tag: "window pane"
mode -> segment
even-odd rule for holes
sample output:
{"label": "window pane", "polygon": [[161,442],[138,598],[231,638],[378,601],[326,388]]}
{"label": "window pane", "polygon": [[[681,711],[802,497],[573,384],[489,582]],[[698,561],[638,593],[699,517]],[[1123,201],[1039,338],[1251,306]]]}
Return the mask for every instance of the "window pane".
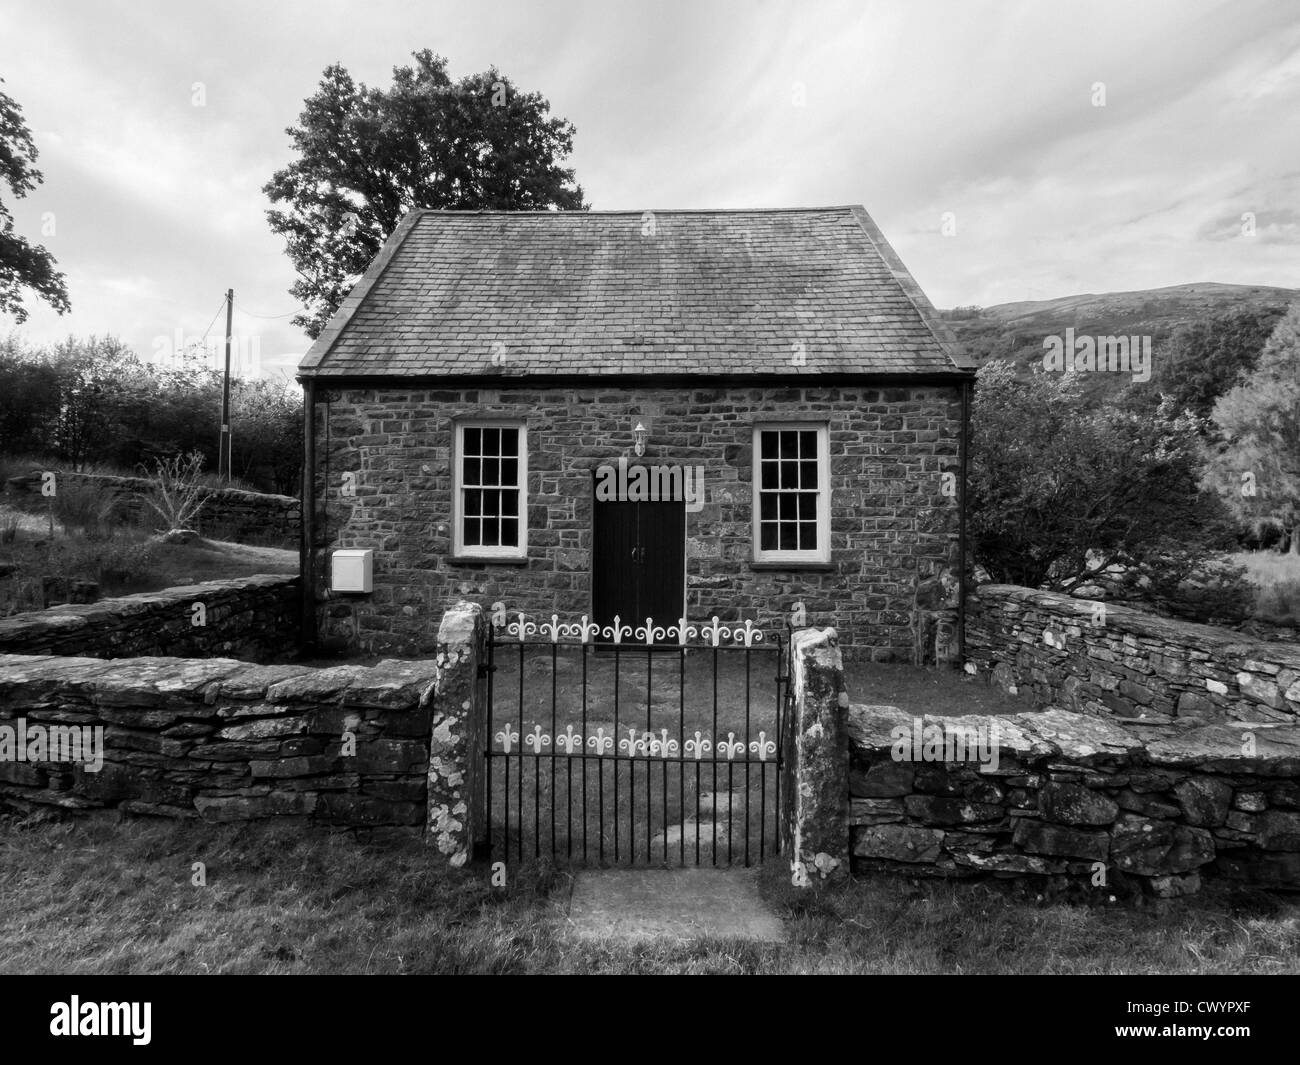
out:
{"label": "window pane", "polygon": [[784,459],[789,458],[797,458],[798,436],[797,432],[791,431],[781,431],[779,434],[780,439],[779,444],[779,456]]}
{"label": "window pane", "polygon": [[481,524],[479,519],[475,518],[466,517],[463,526],[463,541],[465,546],[477,546],[481,544]]}
{"label": "window pane", "polygon": [[761,550],[767,551],[776,549],[778,540],[777,533],[778,525],[774,522],[762,522],[760,525],[760,546]]}
{"label": "window pane", "polygon": [[501,543],[506,546],[517,547],[519,543],[518,527],[519,523],[517,518],[503,518],[501,522]]}
{"label": "window pane", "polygon": [[463,432],[463,445],[465,454],[476,456],[481,454],[481,430],[477,428],[472,428],[466,427]]}
{"label": "window pane", "polygon": [[495,456],[499,454],[500,448],[500,438],[501,430],[498,428],[482,428],[483,444],[483,449],[482,454],[486,456]]}
{"label": "window pane", "polygon": [[467,458],[464,460],[462,481],[465,486],[476,486],[481,484],[481,461],[477,458]]}
{"label": "window pane", "polygon": [[499,520],[494,517],[483,518],[483,527],[482,542],[484,546],[499,546],[500,542],[500,535]]}
{"label": "window pane", "polygon": [[518,440],[519,430],[516,428],[502,428],[500,431],[500,453],[503,455],[518,455]]}
{"label": "window pane", "polygon": [[794,489],[798,487],[798,474],[799,466],[794,462],[787,461],[780,464],[780,487],[784,489]]}
{"label": "window pane", "polygon": [[798,497],[799,501],[798,510],[798,515],[801,520],[816,520],[816,508],[817,498],[814,493],[801,493]]}
{"label": "window pane", "polygon": [[817,547],[817,525],[815,521],[810,522],[800,522],[801,531],[800,544],[801,549],[806,550],[815,550]]}
{"label": "window pane", "polygon": [[779,516],[781,520],[788,521],[796,519],[798,515],[797,511],[798,497],[794,494],[783,494],[777,497],[779,501]]}
{"label": "window pane", "polygon": [[817,455],[817,441],[818,433],[814,430],[806,430],[799,433],[801,440],[800,453],[803,458],[815,458]]}
{"label": "window pane", "polygon": [[485,458],[482,463],[482,483],[486,486],[495,486],[500,484],[500,460],[495,458]]}
{"label": "window pane", "polygon": [[761,461],[761,480],[760,487],[763,489],[773,489],[778,487],[778,472],[779,464],[774,461]]}
{"label": "window pane", "polygon": [[760,497],[760,521],[774,521],[777,517],[777,496],[770,494],[762,494]]}
{"label": "window pane", "polygon": [[780,546],[781,550],[798,550],[797,531],[798,525],[791,523],[783,523],[779,526],[780,530]]}
{"label": "window pane", "polygon": [[472,518],[482,515],[482,491],[477,489],[469,489],[464,492],[464,513],[467,518]]}
{"label": "window pane", "polygon": [[771,431],[760,431],[760,450],[762,459],[773,459],[777,457],[778,441],[778,433]]}
{"label": "window pane", "polygon": [[519,492],[506,490],[501,493],[501,513],[506,516],[511,517],[518,517],[519,504]]}
{"label": "window pane", "polygon": [[519,464],[517,459],[512,458],[502,460],[501,465],[501,484],[508,486],[517,486],[519,477]]}
{"label": "window pane", "polygon": [[817,480],[817,463],[814,461],[801,461],[800,466],[800,487],[804,489],[815,489],[818,487]]}

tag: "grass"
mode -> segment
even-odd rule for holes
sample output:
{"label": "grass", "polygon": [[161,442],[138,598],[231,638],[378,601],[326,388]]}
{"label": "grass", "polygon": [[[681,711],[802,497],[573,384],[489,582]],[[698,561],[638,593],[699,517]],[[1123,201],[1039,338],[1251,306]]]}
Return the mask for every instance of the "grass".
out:
{"label": "grass", "polygon": [[[4,481],[12,477],[29,475],[32,471],[63,470],[105,476],[138,478],[150,476],[153,472],[148,466],[128,468],[102,462],[73,463],[46,456],[18,455],[0,455],[0,489]],[[212,489],[233,488],[251,492],[262,492],[259,488],[238,477],[232,477],[229,481],[212,472],[200,472],[197,476],[198,483]]]}
{"label": "grass", "polygon": [[102,596],[124,595],[210,580],[234,578],[259,573],[297,573],[297,551],[201,539],[187,544],[168,544],[141,529],[119,525],[106,534],[89,535],[56,519],[52,540],[47,517],[0,505],[0,574],[0,616],[42,608],[42,576],[54,574],[69,580],[97,580]]}
{"label": "grass", "polygon": [[[858,880],[838,889],[803,893],[789,887],[779,861],[763,867],[762,890],[786,925],[786,942],[768,946],[709,939],[689,944],[578,943],[565,935],[570,873],[544,864],[512,869],[505,890],[491,888],[486,867],[450,871],[437,853],[417,840],[368,846],[350,835],[292,825],[231,826],[103,818],[70,820],[0,818],[0,973],[250,973],[1062,973],[1117,974],[1294,973],[1300,970],[1300,914],[1294,898],[1211,889],[1190,900],[1140,906],[1071,903],[971,884],[956,885],[891,878]],[[194,886],[195,862],[204,863],[206,886]]]}
{"label": "grass", "polygon": [[1247,577],[1255,589],[1254,616],[1262,620],[1295,625],[1300,624],[1300,554],[1281,554],[1273,551],[1242,552],[1231,557],[1234,561],[1247,567]]}

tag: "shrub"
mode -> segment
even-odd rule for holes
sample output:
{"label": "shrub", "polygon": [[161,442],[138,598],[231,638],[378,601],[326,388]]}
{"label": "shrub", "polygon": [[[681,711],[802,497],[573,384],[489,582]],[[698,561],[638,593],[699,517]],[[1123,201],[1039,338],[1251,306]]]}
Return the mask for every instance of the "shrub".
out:
{"label": "shrub", "polygon": [[144,503],[160,517],[168,530],[191,528],[205,501],[201,476],[203,456],[196,451],[185,456],[177,455],[170,458],[156,460],[156,467],[152,474],[146,474],[151,483],[151,491],[140,496]]}

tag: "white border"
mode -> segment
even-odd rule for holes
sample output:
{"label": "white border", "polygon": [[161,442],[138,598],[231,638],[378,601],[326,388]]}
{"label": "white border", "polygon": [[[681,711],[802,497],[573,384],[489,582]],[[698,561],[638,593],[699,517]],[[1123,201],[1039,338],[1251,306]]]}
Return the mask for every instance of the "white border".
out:
{"label": "white border", "polygon": [[[831,486],[829,472],[829,423],[772,421],[753,423],[751,480],[752,490],[752,516],[751,529],[753,561],[760,563],[830,563],[830,540]],[[812,429],[817,430],[818,489],[817,521],[819,548],[815,550],[761,550],[760,523],[761,432]]]}
{"label": "white border", "polygon": [[[520,419],[490,418],[465,418],[454,423],[452,458],[453,480],[452,493],[453,539],[452,558],[457,561],[485,561],[526,559],[528,552],[528,465],[527,424]],[[519,545],[515,547],[477,545],[467,550],[463,544],[462,466],[463,446],[463,433],[466,428],[516,428],[519,433],[519,447],[518,451],[520,503],[519,516],[520,527]]]}

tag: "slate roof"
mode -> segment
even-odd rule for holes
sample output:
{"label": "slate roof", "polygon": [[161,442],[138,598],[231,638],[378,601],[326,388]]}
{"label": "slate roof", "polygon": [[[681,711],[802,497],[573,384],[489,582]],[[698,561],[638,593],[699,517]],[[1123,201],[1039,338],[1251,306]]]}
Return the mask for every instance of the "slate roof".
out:
{"label": "slate roof", "polygon": [[466,212],[419,210],[407,215],[299,365],[300,378],[449,375],[517,378],[587,375],[913,375],[957,374],[974,368],[863,207],[784,210],[607,212]]}

